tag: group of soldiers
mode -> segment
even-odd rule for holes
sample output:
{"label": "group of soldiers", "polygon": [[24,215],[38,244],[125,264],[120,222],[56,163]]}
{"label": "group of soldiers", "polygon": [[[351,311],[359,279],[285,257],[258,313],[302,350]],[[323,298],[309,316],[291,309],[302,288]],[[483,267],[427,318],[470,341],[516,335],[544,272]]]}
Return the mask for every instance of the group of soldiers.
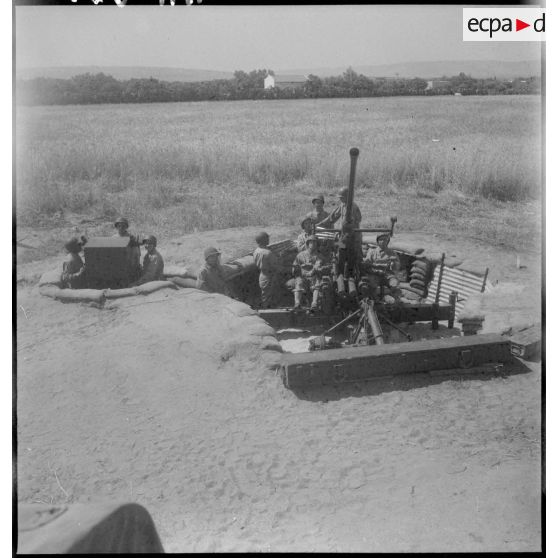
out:
{"label": "group of soldiers", "polygon": [[[297,254],[289,270],[291,277],[287,282],[287,287],[292,291],[294,298],[294,308],[302,308],[304,296],[309,298],[311,311],[318,308],[321,293],[332,285],[325,278],[330,276],[335,262],[335,247],[332,238],[318,238],[314,232],[318,229],[332,229],[336,223],[345,221],[347,208],[348,188],[344,188],[338,192],[339,203],[331,213],[324,210],[325,201],[322,193],[312,199],[312,210],[303,217],[300,223],[302,230],[296,240]],[[130,265],[134,270],[133,276],[136,278],[130,286],[134,286],[163,278],[164,261],[157,249],[157,239],[152,234],[140,241],[139,236],[130,233],[128,219],[121,217],[114,222],[115,236],[129,238]],[[388,247],[390,233],[377,235],[377,246],[368,249],[361,266],[366,273],[368,282],[372,289],[385,288],[394,299],[398,297],[398,284],[397,273],[401,266],[397,254]],[[281,279],[284,275],[282,266],[275,254],[269,248],[270,238],[268,232],[260,232],[255,239],[257,246],[253,253],[254,260],[259,272],[259,285],[261,293],[261,307],[272,308],[276,303]],[[212,246],[204,250],[204,263],[197,275],[196,287],[202,290],[231,295],[224,268],[220,261],[221,252]],[[68,256],[63,265],[62,280],[65,287],[76,288],[84,287],[87,270],[80,254],[87,239],[74,237],[65,244]],[[353,228],[359,229],[362,218],[361,211],[353,200],[351,220]],[[360,232],[353,232],[356,249],[362,253],[362,237]],[[145,247],[145,254],[141,263],[141,246]]]}
{"label": "group of soldiers", "polygon": [[[302,308],[304,296],[311,298],[310,311],[317,310],[322,292],[332,288],[330,281],[325,279],[331,275],[335,261],[334,241],[327,238],[318,238],[315,233],[317,228],[330,229],[337,223],[345,222],[349,189],[344,188],[338,192],[339,203],[330,214],[324,208],[325,202],[323,194],[318,195],[312,199],[313,209],[302,218],[301,223],[302,232],[296,238],[297,255],[292,264],[291,271],[292,277],[287,283],[287,287],[293,292],[295,309]],[[390,234],[384,233],[376,236],[377,246],[369,248],[361,266],[367,275],[367,280],[373,292],[385,289],[392,302],[400,296],[398,274],[401,266],[397,253],[389,248]],[[269,248],[269,235],[265,232],[260,232],[256,237],[257,248],[254,252],[254,259],[259,271],[259,284],[261,292],[261,304],[264,309],[274,305],[281,268],[275,256]],[[354,201],[352,205],[351,223],[354,229],[359,229],[362,218],[361,211]],[[354,235],[355,250],[362,253],[362,234],[355,230]]]}
{"label": "group of soldiers", "polygon": [[[116,230],[113,236],[129,238],[129,259],[128,263],[131,275],[134,279],[130,286],[137,286],[152,281],[161,279],[163,274],[164,261],[157,248],[157,239],[154,235],[150,235],[140,241],[140,236],[132,234],[129,230],[129,221],[124,217],[120,217],[113,223]],[[73,237],[63,245],[68,255],[63,264],[61,280],[65,288],[81,288],[86,286],[87,268],[80,254],[88,240],[83,235],[81,238]],[[141,262],[141,245],[145,246],[145,254]]]}

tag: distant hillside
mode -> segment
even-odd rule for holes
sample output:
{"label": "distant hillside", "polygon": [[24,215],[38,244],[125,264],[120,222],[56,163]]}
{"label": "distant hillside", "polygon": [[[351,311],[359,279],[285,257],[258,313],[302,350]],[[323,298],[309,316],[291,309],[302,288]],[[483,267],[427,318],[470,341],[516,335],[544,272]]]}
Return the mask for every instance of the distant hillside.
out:
{"label": "distant hillside", "polygon": [[154,78],[163,81],[195,82],[222,79],[232,79],[234,73],[199,69],[187,69],[177,68],[133,66],[129,67],[107,66],[71,66],[67,67],[25,68],[17,68],[16,77],[20,79],[29,79],[40,77],[67,79],[76,75],[88,73],[94,74],[101,73],[112,75],[115,79],[124,80],[135,78]]}
{"label": "distant hillside", "polygon": [[[461,72],[478,79],[495,77],[499,79],[512,79],[518,77],[540,76],[541,66],[540,61],[434,61],[432,62],[416,62],[384,65],[352,66],[355,71],[369,77],[393,77],[412,78],[417,77],[425,79],[457,75]],[[233,72],[216,71],[212,70],[132,66],[128,67],[108,66],[71,66],[73,67],[17,68],[17,79],[31,79],[37,77],[45,77],[66,79],[79,74],[89,73],[96,74],[101,72],[120,80],[136,78],[153,78],[164,81],[194,82],[233,78]],[[276,74],[316,75],[320,77],[339,76],[346,70],[348,66],[344,67],[281,69],[274,69]],[[242,68],[247,73],[255,68]]]}
{"label": "distant hillside", "polygon": [[[352,66],[355,71],[369,77],[397,77],[410,78],[419,77],[425,79],[447,76],[455,76],[461,72],[478,79],[494,77],[501,79],[512,79],[518,77],[538,76],[541,72],[541,61],[493,61],[448,61],[416,62],[384,65],[364,66]],[[320,77],[325,77],[342,74],[347,68],[342,66],[335,68],[315,68],[276,70],[276,73],[314,74]]]}

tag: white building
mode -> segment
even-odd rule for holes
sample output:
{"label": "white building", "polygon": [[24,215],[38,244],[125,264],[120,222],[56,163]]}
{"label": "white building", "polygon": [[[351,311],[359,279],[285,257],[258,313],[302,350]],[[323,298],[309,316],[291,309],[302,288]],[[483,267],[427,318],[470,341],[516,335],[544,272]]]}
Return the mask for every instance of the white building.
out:
{"label": "white building", "polygon": [[306,76],[300,75],[275,75],[268,74],[264,79],[264,89],[269,89],[275,87],[280,89],[291,88],[295,88],[303,86],[307,80]]}

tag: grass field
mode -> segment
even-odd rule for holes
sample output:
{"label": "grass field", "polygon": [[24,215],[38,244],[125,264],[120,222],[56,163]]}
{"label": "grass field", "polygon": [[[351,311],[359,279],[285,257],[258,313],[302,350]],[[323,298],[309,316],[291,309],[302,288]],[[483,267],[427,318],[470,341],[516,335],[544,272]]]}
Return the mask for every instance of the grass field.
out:
{"label": "grass field", "polygon": [[[296,223],[300,215],[310,209],[308,197],[317,192],[333,195],[326,205],[332,206],[336,189],[348,183],[349,148],[356,145],[361,151],[357,171],[357,201],[371,215],[362,222],[370,225],[390,214],[398,214],[402,229],[452,228],[458,225],[493,242],[519,242],[520,236],[536,234],[541,225],[536,223],[541,194],[540,98],[535,96],[485,97],[448,97],[388,98],[184,103],[47,107],[18,107],[16,127],[16,209],[19,224],[48,223],[69,212],[110,220],[117,214],[125,214],[135,223],[170,235],[199,230],[265,224]],[[484,210],[497,216],[495,223],[480,219]]]}

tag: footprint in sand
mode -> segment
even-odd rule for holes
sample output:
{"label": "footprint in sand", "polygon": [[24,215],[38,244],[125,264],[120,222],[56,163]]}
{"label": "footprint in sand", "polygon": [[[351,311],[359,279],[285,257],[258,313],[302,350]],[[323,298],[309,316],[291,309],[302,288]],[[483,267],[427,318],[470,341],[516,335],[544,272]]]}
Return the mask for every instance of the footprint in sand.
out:
{"label": "footprint in sand", "polygon": [[340,475],[341,479],[340,479],[342,488],[357,489],[365,485],[367,481],[365,471],[360,467],[352,467],[348,469],[342,470]]}

